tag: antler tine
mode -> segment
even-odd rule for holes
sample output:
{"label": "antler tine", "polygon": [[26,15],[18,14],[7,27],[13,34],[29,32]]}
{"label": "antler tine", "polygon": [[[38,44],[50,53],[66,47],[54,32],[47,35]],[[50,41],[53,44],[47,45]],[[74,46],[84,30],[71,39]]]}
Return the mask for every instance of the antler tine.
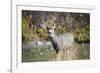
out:
{"label": "antler tine", "polygon": [[53,23],[53,30],[56,26],[55,23],[54,25]]}

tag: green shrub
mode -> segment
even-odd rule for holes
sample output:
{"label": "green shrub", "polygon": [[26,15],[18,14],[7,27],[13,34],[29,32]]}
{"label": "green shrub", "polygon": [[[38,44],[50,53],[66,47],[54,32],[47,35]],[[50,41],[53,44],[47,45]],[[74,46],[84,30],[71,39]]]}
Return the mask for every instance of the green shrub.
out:
{"label": "green shrub", "polygon": [[76,29],[75,30],[74,32],[76,37],[78,41],[84,41],[82,42],[87,41],[91,40],[90,39],[90,33],[89,26],[87,25],[83,27],[80,27]]}

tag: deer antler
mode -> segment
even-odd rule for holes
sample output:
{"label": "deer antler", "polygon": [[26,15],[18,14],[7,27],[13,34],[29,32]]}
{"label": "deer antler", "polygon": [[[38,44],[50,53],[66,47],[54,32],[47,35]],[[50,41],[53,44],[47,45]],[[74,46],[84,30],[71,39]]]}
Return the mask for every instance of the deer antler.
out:
{"label": "deer antler", "polygon": [[56,26],[56,24],[53,24],[53,30]]}

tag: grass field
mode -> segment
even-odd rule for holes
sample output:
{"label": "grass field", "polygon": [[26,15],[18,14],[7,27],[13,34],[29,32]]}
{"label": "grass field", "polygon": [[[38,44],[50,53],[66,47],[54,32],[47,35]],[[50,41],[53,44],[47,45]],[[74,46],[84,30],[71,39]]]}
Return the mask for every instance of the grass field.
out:
{"label": "grass field", "polygon": [[[55,50],[50,48],[51,47],[45,47],[39,48],[41,47],[37,48],[39,47],[35,48],[25,49],[22,49],[22,62],[34,62],[47,61],[55,61],[57,54],[56,56]],[[72,60],[80,60],[89,59],[90,57],[90,48],[89,43],[85,44],[81,44],[78,46],[80,46],[78,50],[77,49],[78,53],[77,58],[75,59],[73,58]],[[71,51],[71,55],[75,55],[73,53],[73,51]],[[69,57],[69,56],[65,56],[68,57]],[[70,58],[71,57],[73,56],[70,56]],[[67,60],[69,60],[68,58]],[[73,50],[73,49],[72,48],[72,50]],[[69,51],[69,53],[70,53],[70,52]],[[66,54],[67,54],[67,53],[66,52]]]}

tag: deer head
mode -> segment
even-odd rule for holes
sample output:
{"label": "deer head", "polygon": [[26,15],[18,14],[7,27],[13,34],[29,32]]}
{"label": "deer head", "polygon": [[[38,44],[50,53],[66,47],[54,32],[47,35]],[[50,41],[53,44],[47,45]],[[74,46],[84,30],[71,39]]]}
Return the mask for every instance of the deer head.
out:
{"label": "deer head", "polygon": [[49,36],[52,37],[55,35],[55,30],[54,32],[55,27],[55,24],[53,24],[53,26],[48,25],[46,24],[42,24],[41,27],[46,30],[47,30]]}

